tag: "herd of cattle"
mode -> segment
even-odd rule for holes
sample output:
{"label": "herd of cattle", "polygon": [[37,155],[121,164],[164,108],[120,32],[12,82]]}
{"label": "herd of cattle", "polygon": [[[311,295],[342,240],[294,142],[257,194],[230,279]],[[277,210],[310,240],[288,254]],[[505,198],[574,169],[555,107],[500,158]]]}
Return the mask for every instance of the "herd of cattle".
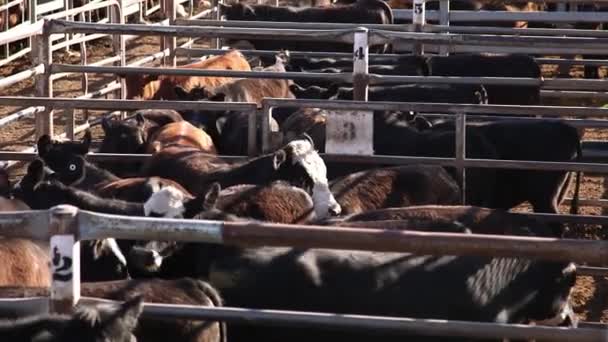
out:
{"label": "herd of cattle", "polygon": [[[326,163],[317,152],[323,150],[327,112],[317,108],[273,112],[273,128],[280,138],[272,152],[240,162],[227,162],[221,155],[246,155],[247,114],[230,111],[139,110],[127,121],[103,119],[104,136],[98,151],[110,153],[152,153],[152,157],[140,164],[115,161],[95,164],[85,159],[93,143],[90,131],[79,141],[56,141],[45,135],[37,143],[38,158],[29,164],[26,175],[11,187],[6,173],[2,183],[3,209],[47,209],[60,204],[70,204],[85,210],[111,214],[233,221],[254,221],[395,229],[410,229],[443,232],[559,237],[565,231],[561,224],[548,224],[506,210],[528,201],[537,212],[555,213],[570,183],[570,173],[557,171],[506,170],[483,168],[466,170],[466,205],[461,205],[461,181],[453,168],[418,164],[402,166]],[[172,241],[129,241],[106,239],[81,243],[82,295],[133,301],[139,293],[147,302],[313,311],[511,323],[576,324],[568,299],[577,278],[574,264],[502,257],[440,256],[292,248],[246,248],[206,243],[179,243]],[[265,97],[311,97],[348,99],[352,90],[339,84],[297,84],[289,80],[233,79],[221,77],[127,76],[129,98],[260,102]],[[580,134],[575,128],[559,121],[513,120],[471,123],[466,134],[467,157],[520,160],[570,161],[581,157]],[[194,341],[247,340],[256,335],[272,341],[346,338],[360,340],[372,338],[374,333],[318,329],[264,327],[242,323],[167,321],[142,318],[133,333],[142,341]],[[392,155],[454,157],[455,127],[450,117],[439,123],[421,113],[377,112],[374,116],[374,147],[376,154]],[[370,87],[370,100],[463,102],[468,103],[532,103],[539,100],[537,87],[501,87],[417,85]],[[523,73],[539,75],[538,66],[527,56],[462,56],[427,58],[405,56],[396,65],[378,65],[377,69],[422,70],[443,73]],[[0,284],[7,286],[48,286],[50,281],[48,244],[41,242],[3,239],[0,250],[6,270],[0,274]],[[349,68],[342,60],[291,59],[286,51],[263,69],[278,71],[314,68]],[[197,63],[202,68],[252,70],[250,62],[236,49]],[[382,337],[397,340],[403,335],[382,332]]]}
{"label": "herd of cattle", "polygon": [[[62,203],[101,213],[136,216],[321,225],[319,226],[419,230],[437,232],[560,237],[566,232],[563,224],[546,222],[508,211],[527,201],[535,212],[556,213],[571,183],[575,184],[571,212],[577,212],[581,173],[483,168],[468,168],[463,178],[453,167],[419,164],[396,166],[325,161],[319,153],[324,153],[328,110],[317,108],[275,108],[271,116],[272,152],[237,162],[221,156],[247,155],[248,113],[228,110],[138,110],[127,120],[102,120],[103,138],[97,152],[153,155],[143,162],[105,161],[92,164],[86,157],[93,145],[91,131],[78,141],[58,141],[43,135],[37,142],[38,157],[28,165],[26,174],[13,185],[6,170],[0,174],[0,211],[48,209]],[[71,316],[37,316],[0,323],[0,337],[8,341],[142,341],[235,342],[262,339],[269,341],[366,341],[380,334],[384,340],[440,341],[464,340],[408,335],[391,331],[333,330],[322,327],[261,326],[244,321],[226,323],[139,317],[144,302],[326,312],[487,322],[574,326],[578,323],[569,302],[577,278],[574,263],[499,257],[422,255],[339,250],[229,246],[209,243],[107,239],[80,242],[82,295],[125,302],[115,307],[81,308]],[[263,98],[353,99],[352,85],[324,81],[124,74],[128,99],[262,103]],[[581,131],[561,121],[528,118],[491,121],[469,120],[466,130],[466,154],[468,158],[567,162],[581,159]],[[373,144],[375,155],[454,157],[456,130],[453,118],[446,114],[441,121],[428,113],[374,111]],[[404,55],[387,63],[370,58],[369,73],[388,75],[502,77],[541,78],[540,67],[532,57],[521,55],[474,55],[426,56]],[[526,105],[540,105],[539,86],[405,84],[369,87],[369,101]],[[287,49],[328,51],[327,43],[312,42],[308,44],[258,40],[251,42],[257,49],[282,51],[271,60],[247,57],[235,49],[181,67],[218,70],[339,73],[352,71],[352,59],[291,57]],[[320,21],[336,22],[393,23],[391,7],[381,0],[360,0],[336,6],[300,9],[240,4],[222,5],[222,12],[231,20]],[[50,253],[48,242],[0,238],[0,287],[48,287],[53,276],[47,265],[61,257]],[[1,318],[29,316],[33,313],[0,309]],[[390,50],[390,46],[378,46],[377,52]]]}

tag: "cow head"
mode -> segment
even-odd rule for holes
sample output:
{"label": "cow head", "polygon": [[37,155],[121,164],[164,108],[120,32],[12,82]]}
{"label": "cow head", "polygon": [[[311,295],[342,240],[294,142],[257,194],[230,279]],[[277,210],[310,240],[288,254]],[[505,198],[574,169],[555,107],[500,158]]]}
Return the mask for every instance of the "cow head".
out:
{"label": "cow head", "polygon": [[137,341],[132,332],[136,328],[139,317],[143,309],[143,297],[137,296],[119,305],[113,304],[100,304],[95,307],[79,307],[63,329],[49,328],[50,335],[55,335],[47,341],[77,342],[75,341],[107,342],[135,342]]}
{"label": "cow head", "polygon": [[52,140],[49,135],[44,135],[39,138],[37,144],[38,155],[52,168],[55,162],[61,162],[64,155],[86,155],[89,151],[92,139],[91,132],[87,130],[82,141],[81,142],[75,141],[62,141]]}
{"label": "cow head", "polygon": [[147,131],[151,124],[140,112],[135,115],[135,121],[119,121],[106,118],[102,119],[102,128],[104,132],[104,137],[100,147],[99,152],[104,153],[140,153],[147,140]]}
{"label": "cow head", "polygon": [[[148,136],[148,132],[153,123],[146,119],[141,113],[137,113],[134,118],[136,120],[121,121],[104,118],[102,121],[102,128],[104,132],[104,136],[99,149],[100,153],[137,154],[143,152]],[[140,166],[137,162],[128,164],[115,162],[100,162],[99,166],[112,172],[120,176],[124,176],[136,173]]]}
{"label": "cow head", "polygon": [[278,179],[282,179],[305,190],[311,195],[313,199],[316,218],[323,218],[330,214],[337,215],[341,213],[341,208],[331,192],[329,188],[326,165],[316,150],[312,138],[306,134],[302,134],[299,138],[293,140],[282,148],[276,151],[273,156],[273,164],[279,175]]}

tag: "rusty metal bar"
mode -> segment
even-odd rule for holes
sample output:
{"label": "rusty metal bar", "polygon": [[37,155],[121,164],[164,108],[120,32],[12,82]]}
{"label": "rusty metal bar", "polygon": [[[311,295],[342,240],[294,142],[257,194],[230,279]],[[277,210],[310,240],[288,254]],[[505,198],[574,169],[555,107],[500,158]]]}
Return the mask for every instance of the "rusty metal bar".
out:
{"label": "rusty metal bar", "polygon": [[141,239],[220,243],[232,245],[257,246],[289,246],[301,248],[323,248],[385,252],[407,252],[421,254],[537,258],[558,261],[568,261],[598,265],[608,265],[608,241],[578,240],[547,238],[467,234],[437,233],[340,227],[312,226],[262,223],[254,222],[230,222],[145,218],[138,218],[81,211],[79,217],[79,237],[86,240],[112,237],[120,239]]}

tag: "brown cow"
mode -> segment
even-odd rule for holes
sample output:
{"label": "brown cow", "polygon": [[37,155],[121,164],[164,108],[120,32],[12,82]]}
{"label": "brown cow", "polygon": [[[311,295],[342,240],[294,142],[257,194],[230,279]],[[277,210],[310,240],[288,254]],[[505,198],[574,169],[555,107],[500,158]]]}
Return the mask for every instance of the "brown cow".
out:
{"label": "brown cow", "polygon": [[[127,99],[141,98],[147,100],[176,100],[174,88],[179,85],[188,91],[195,87],[216,87],[231,81],[230,77],[183,76],[165,75],[157,76],[153,75],[130,74],[125,76],[127,87]],[[191,64],[180,66],[180,68],[219,70],[251,71],[251,67],[241,52],[237,50],[233,50],[223,55],[216,56]]]}
{"label": "brown cow", "polygon": [[185,120],[180,122],[171,123],[160,128],[148,139],[146,153],[152,153],[157,152],[169,146],[174,146],[191,147],[196,148],[206,153],[217,154],[217,151],[211,138],[205,131],[194,126]]}
{"label": "brown cow", "polygon": [[[290,80],[278,79],[265,79],[243,78],[222,85],[214,88],[208,88],[198,87],[191,90],[190,93],[185,89],[179,86],[175,90],[176,94],[179,99],[194,101],[205,100],[235,102],[247,102],[256,103],[260,109],[262,100],[264,97],[276,98],[285,98],[292,99],[296,97],[291,93],[289,86],[294,83]],[[286,72],[285,66],[288,55],[282,54],[278,54],[276,58],[275,64],[261,70],[265,72]]]}
{"label": "brown cow", "polygon": [[[49,255],[48,244],[36,242],[24,239],[0,238],[0,259],[4,263],[0,270],[0,286],[50,286],[50,273],[47,264],[49,261]],[[10,188],[9,175],[5,169],[0,169],[0,208],[0,212],[8,212],[29,210],[28,206],[20,200],[5,198],[10,192]]]}

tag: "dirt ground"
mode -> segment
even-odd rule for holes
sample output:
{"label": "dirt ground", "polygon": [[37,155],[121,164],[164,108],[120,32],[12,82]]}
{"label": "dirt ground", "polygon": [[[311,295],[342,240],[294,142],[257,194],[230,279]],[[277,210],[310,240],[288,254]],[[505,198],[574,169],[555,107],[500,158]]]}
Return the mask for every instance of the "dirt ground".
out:
{"label": "dirt ground", "polygon": [[[608,324],[608,279],[604,277],[588,277],[579,276],[574,294],[575,311],[583,321],[600,321]],[[0,129],[0,149],[17,151],[35,145],[33,133],[34,122],[32,118],[24,118]],[[143,37],[131,41],[127,44],[128,60],[133,61],[154,53],[160,50],[159,37]],[[598,175],[585,175],[580,198],[607,198],[606,177]],[[82,75],[75,75],[54,82],[54,97],[75,97],[83,94],[81,85]],[[608,227],[598,226],[588,226],[574,228],[568,233],[568,237],[590,239],[606,239],[608,235]],[[88,63],[94,62],[109,57],[112,51],[110,39],[104,39],[88,45]],[[34,96],[34,81],[30,79],[0,90],[0,96]],[[5,77],[31,67],[30,62],[26,59],[20,59],[0,69],[0,76]],[[76,64],[80,63],[78,52],[67,53],[65,50],[56,52],[53,57],[55,61],[65,63]],[[109,75],[88,74],[89,90],[93,90],[110,81]],[[584,138],[594,140],[606,140],[608,136],[608,130],[588,129],[585,134]],[[55,109],[55,133],[61,133],[65,130],[62,109]],[[555,66],[543,66],[543,77],[553,77],[557,74]],[[598,215],[602,214],[601,208],[583,207],[582,214]],[[552,101],[551,104],[574,105],[603,105],[603,103],[577,103],[561,101]],[[0,111],[0,119],[19,109],[14,107],[2,107]],[[570,70],[570,77],[582,77],[582,67],[578,66]],[[82,111],[77,111],[77,123],[83,123],[87,114]],[[12,176],[16,178],[23,174],[23,167],[19,167],[12,170]],[[93,131],[95,140],[99,141],[102,133],[100,127],[95,127]],[[90,110],[88,116],[93,119],[102,113]],[[523,205],[515,210],[522,211],[529,211],[529,206]],[[562,212],[568,212],[568,207],[562,206]],[[195,46],[207,46],[203,43]],[[149,65],[159,65],[157,62]],[[27,102],[22,105],[27,106]]]}

